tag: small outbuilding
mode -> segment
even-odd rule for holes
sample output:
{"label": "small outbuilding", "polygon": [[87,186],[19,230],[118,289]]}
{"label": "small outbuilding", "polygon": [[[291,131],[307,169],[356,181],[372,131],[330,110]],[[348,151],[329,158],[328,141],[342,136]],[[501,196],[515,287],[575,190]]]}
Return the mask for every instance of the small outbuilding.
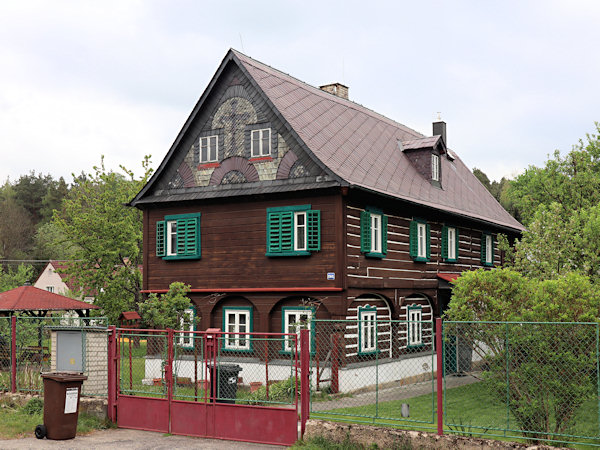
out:
{"label": "small outbuilding", "polygon": [[17,313],[37,317],[46,317],[50,311],[75,311],[79,317],[89,317],[89,311],[93,309],[99,309],[98,306],[50,292],[30,285],[24,285],[11,290],[0,293],[0,316],[9,316]]}

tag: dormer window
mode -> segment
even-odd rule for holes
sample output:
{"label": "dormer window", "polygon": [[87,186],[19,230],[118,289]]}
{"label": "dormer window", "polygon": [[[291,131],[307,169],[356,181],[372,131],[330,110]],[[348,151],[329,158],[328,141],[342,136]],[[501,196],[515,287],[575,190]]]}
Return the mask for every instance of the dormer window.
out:
{"label": "dormer window", "polygon": [[431,168],[432,180],[434,181],[438,181],[439,183],[439,155],[435,154],[431,154]]}
{"label": "dormer window", "polygon": [[270,127],[265,129],[251,130],[251,157],[257,157],[270,156],[271,152],[271,131]]}
{"label": "dormer window", "polygon": [[202,137],[199,139],[200,153],[200,163],[215,162],[218,160],[218,138],[217,134],[212,136]]}

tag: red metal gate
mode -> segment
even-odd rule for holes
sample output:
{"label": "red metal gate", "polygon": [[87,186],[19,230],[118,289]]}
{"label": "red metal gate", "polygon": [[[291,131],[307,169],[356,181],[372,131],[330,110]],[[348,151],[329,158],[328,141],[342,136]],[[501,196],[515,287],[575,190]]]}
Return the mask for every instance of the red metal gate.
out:
{"label": "red metal gate", "polygon": [[[109,418],[121,427],[192,436],[274,444],[291,445],[298,439],[299,410],[302,434],[308,415],[309,384],[308,371],[309,357],[308,332],[303,331],[300,339],[294,334],[268,333],[225,333],[213,328],[203,332],[190,332],[167,330],[141,330],[117,329],[113,327],[110,334],[109,347]],[[299,408],[299,391],[308,394],[301,397],[302,408]]]}

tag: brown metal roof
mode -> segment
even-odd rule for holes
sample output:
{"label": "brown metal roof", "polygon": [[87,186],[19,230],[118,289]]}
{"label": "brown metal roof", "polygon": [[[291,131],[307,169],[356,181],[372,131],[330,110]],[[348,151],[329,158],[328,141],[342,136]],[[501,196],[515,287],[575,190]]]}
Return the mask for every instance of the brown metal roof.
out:
{"label": "brown metal roof", "polygon": [[399,149],[398,141],[415,146],[414,141],[426,138],[427,144],[439,137],[430,138],[356,103],[323,91],[233,50],[232,51],[245,70],[314,155],[337,176],[354,186],[456,214],[471,217],[515,230],[524,230],[523,226],[502,207],[457,156],[453,153],[455,159],[441,158],[443,182],[443,189],[436,187],[418,173],[405,154]]}

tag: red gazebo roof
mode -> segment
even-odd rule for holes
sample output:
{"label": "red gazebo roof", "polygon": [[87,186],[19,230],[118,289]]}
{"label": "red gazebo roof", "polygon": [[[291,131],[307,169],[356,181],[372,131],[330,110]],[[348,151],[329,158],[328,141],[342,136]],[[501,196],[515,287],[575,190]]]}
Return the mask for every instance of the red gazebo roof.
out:
{"label": "red gazebo roof", "polygon": [[0,293],[0,311],[38,311],[61,310],[80,310],[99,309],[97,305],[90,304],[83,301],[73,299],[41,289],[31,286],[22,286],[5,292]]}

